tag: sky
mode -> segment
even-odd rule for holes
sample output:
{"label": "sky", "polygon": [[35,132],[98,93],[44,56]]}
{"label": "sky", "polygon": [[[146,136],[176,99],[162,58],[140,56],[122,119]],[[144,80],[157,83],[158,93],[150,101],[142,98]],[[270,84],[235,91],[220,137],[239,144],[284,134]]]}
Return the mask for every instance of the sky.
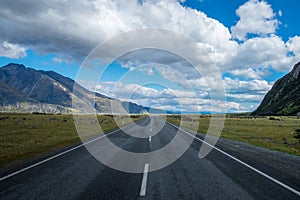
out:
{"label": "sky", "polygon": [[[129,0],[125,1],[115,0],[66,1],[54,0],[50,1],[16,0],[1,2],[0,11],[0,67],[9,63],[20,63],[32,68],[40,70],[51,70],[76,80],[85,87],[108,96],[137,103],[146,106],[175,111],[190,112],[227,112],[249,112],[255,110],[274,83],[278,79],[290,71],[295,64],[300,61],[300,29],[297,21],[298,17],[296,9],[300,8],[300,1],[292,0],[172,0]],[[84,64],[87,60],[94,59],[89,55],[107,41],[116,41],[119,36],[137,30],[146,28],[160,28],[175,32],[194,41],[193,52],[184,40],[178,41],[170,34],[161,35],[157,34],[152,35],[145,33],[134,36],[137,45],[153,35],[156,46],[172,46],[191,59],[197,61],[195,65],[191,64],[187,58],[161,49],[133,49],[114,58],[112,62],[105,64],[105,57],[97,58],[103,63],[90,68]],[[132,45],[126,39],[101,50],[100,54],[110,57],[118,50]],[[212,99],[212,90],[224,88],[226,100],[225,109],[220,99]],[[210,73],[199,73],[199,67],[203,70],[210,70]],[[206,57],[199,55],[198,51]]]}

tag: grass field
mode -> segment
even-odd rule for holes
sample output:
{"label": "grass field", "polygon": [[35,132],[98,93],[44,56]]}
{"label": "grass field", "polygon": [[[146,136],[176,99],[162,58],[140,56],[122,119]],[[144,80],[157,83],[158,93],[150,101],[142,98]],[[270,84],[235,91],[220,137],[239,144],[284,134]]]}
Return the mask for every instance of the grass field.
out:
{"label": "grass field", "polygon": [[[224,127],[222,131],[221,136],[222,137],[252,144],[254,145],[288,153],[300,156],[300,144],[298,139],[294,138],[295,129],[300,129],[300,117],[262,117],[258,118],[250,117],[246,117],[226,116]],[[206,133],[210,122],[210,116],[206,115],[198,116],[199,121],[199,125],[197,129],[199,133]],[[171,115],[167,117],[168,121],[177,125],[180,123],[180,116]],[[189,126],[197,122],[192,122],[191,117],[187,116],[182,117],[182,121],[185,121],[185,127],[190,128]]]}
{"label": "grass field", "polygon": [[[1,113],[0,116],[0,169],[5,167],[12,162],[24,160],[30,158],[64,147],[74,144],[80,141],[80,139],[76,131],[74,120],[72,115],[53,115],[31,114],[23,114]],[[79,120],[85,120],[86,126],[90,126],[99,122],[104,132],[107,132],[118,127],[111,115],[97,115],[98,122],[93,120],[92,116],[81,116]],[[88,131],[84,138],[88,138],[102,133],[90,133]],[[140,119],[145,116],[139,115],[134,115],[130,117],[135,121]],[[121,116],[122,122],[124,121],[124,125],[129,123],[129,118],[125,116]]]}
{"label": "grass field", "polygon": [[[14,162],[24,160],[79,142],[80,140],[75,127],[75,123],[85,126],[88,131],[91,126],[99,123],[105,133],[118,127],[111,115],[98,115],[96,120],[90,116],[82,116],[78,119],[74,120],[72,115],[52,115],[30,114],[22,114],[0,113],[0,169],[5,167]],[[256,118],[238,117],[227,116],[225,122],[221,137],[227,138],[252,144],[258,146],[289,153],[300,156],[300,146],[299,141],[294,136],[295,129],[300,129],[300,121],[299,117],[273,117],[271,121],[269,117]],[[206,115],[196,116],[187,116],[170,115],[166,118],[170,122],[178,125],[181,117],[185,127],[194,129],[201,133],[206,133],[208,127],[210,122],[210,116]],[[89,138],[101,133],[87,132],[82,138]],[[124,116],[118,117],[124,125],[129,123],[129,119]],[[140,115],[131,116],[134,121],[139,120],[145,116]]]}

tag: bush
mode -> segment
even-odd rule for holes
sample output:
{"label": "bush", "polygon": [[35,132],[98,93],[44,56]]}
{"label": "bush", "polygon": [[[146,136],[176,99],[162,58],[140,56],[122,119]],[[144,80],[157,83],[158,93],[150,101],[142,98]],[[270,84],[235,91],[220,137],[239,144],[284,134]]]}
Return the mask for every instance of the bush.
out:
{"label": "bush", "polygon": [[300,142],[300,129],[296,129],[294,133],[294,136],[293,137],[299,140],[299,144]]}
{"label": "bush", "polygon": [[272,117],[269,117],[269,120],[276,120],[280,121],[280,119]]}

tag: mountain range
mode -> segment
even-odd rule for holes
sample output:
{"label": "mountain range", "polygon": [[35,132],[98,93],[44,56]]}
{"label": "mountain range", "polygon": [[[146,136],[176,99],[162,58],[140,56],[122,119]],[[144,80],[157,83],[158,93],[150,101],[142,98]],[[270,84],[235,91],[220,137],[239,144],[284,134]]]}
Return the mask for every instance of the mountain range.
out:
{"label": "mountain range", "polygon": [[287,74],[283,77],[276,81],[270,91],[268,92],[259,106],[251,115],[300,115],[300,62],[293,67],[292,71]]}
{"label": "mountain range", "polygon": [[[112,113],[112,105],[116,108],[121,108],[127,112],[136,114],[149,112],[154,113],[165,113],[163,110],[147,107],[133,103],[111,98],[99,93],[95,93],[83,87],[70,78],[61,75],[53,71],[45,71],[28,68],[21,64],[11,63],[0,68],[0,112],[30,112],[53,113],[79,113],[83,111],[79,109],[77,110],[71,105],[76,103],[76,108],[85,108],[88,104],[99,113]],[[276,81],[271,89],[266,95],[261,103],[258,107],[251,115],[300,115],[300,62],[294,66],[291,72],[287,74],[283,77]],[[167,110],[166,113],[173,113]]]}
{"label": "mountain range", "polygon": [[[120,106],[128,112],[131,113],[145,113],[150,111],[150,107],[146,107],[130,102],[122,101],[108,97],[99,93],[95,93],[81,86],[73,80],[67,77],[65,77],[55,72],[51,71],[36,70],[31,68],[28,68],[21,64],[11,63],[0,68],[0,111],[5,112],[5,111],[26,112],[58,113],[82,112],[79,110],[74,110],[72,107],[72,100],[76,102],[76,105],[91,105],[98,113],[111,113],[112,109],[111,105],[115,105]],[[160,113],[165,113],[161,110],[151,108],[151,112]],[[76,87],[76,92],[73,92],[73,87]]]}

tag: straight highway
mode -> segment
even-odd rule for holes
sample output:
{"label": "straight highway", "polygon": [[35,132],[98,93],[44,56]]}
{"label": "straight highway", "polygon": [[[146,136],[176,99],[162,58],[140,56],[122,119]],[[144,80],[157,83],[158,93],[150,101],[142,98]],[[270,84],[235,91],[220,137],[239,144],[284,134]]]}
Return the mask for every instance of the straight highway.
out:
{"label": "straight highway", "polygon": [[[263,154],[265,150],[253,147],[223,139],[216,145],[217,149],[213,149],[205,158],[199,159],[198,152],[203,143],[201,134],[194,139],[192,144],[182,156],[168,166],[156,171],[151,171],[151,159],[146,163],[134,163],[130,160],[131,164],[142,165],[141,173],[130,173],[119,171],[101,163],[82,145],[71,147],[54,155],[24,165],[3,174],[0,183],[0,199],[4,200],[9,199],[223,199],[299,199],[300,184],[299,175],[271,164],[264,163]],[[158,133],[147,138],[138,138],[125,134],[120,128],[106,135],[112,143],[127,151],[142,153],[156,151],[170,143],[175,138],[176,132],[180,131],[190,137],[194,136],[166,122],[163,127]],[[105,149],[102,138],[100,137],[86,144],[102,153]],[[156,127],[148,127],[150,118],[146,118],[136,123],[142,127],[146,127],[155,130]],[[300,164],[298,157],[288,157],[289,161],[299,168]],[[157,123],[164,123],[158,116],[150,119]],[[129,125],[123,130],[134,131],[135,126]],[[269,153],[265,153],[267,159],[275,159],[268,157]],[[115,155],[111,155],[111,159],[116,159]],[[251,153],[254,148],[255,152]]]}

